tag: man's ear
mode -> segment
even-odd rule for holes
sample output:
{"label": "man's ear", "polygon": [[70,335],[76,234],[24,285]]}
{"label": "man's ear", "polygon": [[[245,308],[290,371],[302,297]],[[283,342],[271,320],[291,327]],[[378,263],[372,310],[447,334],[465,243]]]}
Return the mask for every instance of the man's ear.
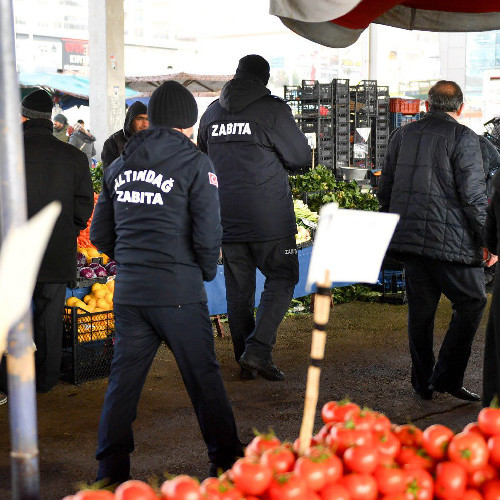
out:
{"label": "man's ear", "polygon": [[458,117],[459,116],[462,114],[462,113],[464,106],[465,103],[462,103],[459,108],[458,108],[456,113]]}

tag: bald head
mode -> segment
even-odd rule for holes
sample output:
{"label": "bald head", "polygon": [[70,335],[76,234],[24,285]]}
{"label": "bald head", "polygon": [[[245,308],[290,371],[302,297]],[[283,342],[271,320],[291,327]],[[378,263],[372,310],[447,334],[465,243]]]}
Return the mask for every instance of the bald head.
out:
{"label": "bald head", "polygon": [[463,94],[459,85],[452,81],[441,80],[431,87],[428,93],[428,99],[431,110],[438,110],[455,113],[459,110],[463,103]]}

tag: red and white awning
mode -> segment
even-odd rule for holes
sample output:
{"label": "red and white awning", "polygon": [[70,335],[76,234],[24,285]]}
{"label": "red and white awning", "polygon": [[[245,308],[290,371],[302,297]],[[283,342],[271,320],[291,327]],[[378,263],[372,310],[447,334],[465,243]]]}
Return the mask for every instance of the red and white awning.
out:
{"label": "red and white awning", "polygon": [[270,13],[279,17],[286,26],[297,34],[322,45],[333,47],[347,47],[355,42],[371,22],[405,29],[442,32],[470,32],[500,29],[500,0],[330,0],[270,0]]}

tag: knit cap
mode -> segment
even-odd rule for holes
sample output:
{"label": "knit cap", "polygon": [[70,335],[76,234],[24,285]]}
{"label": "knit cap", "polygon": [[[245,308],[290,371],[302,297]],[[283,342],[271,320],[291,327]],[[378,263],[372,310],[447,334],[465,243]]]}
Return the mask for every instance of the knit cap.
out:
{"label": "knit cap", "polygon": [[270,75],[270,66],[267,60],[262,57],[263,56],[253,54],[245,56],[239,60],[239,63],[235,74],[235,78],[246,78],[257,77],[265,86],[268,83]]}
{"label": "knit cap", "polygon": [[161,126],[173,128],[184,129],[189,128],[195,124],[197,120],[198,112],[197,105],[194,97],[190,91],[178,82],[174,81],[166,81],[154,91],[150,99],[148,109],[148,116],[150,123],[154,126]]}
{"label": "knit cap", "polygon": [[44,90],[40,89],[27,95],[21,102],[21,115],[27,118],[35,119],[40,118],[51,120],[51,117],[53,104],[51,96]]}
{"label": "knit cap", "polygon": [[54,116],[53,121],[56,121],[64,125],[66,125],[68,122],[67,118],[62,114],[58,114]]}

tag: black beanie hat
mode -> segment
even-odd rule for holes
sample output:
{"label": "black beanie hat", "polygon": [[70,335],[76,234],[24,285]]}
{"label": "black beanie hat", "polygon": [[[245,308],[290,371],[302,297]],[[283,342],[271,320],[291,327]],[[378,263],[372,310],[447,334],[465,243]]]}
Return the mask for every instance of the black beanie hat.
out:
{"label": "black beanie hat", "polygon": [[257,77],[265,86],[268,83],[270,75],[270,66],[267,60],[258,55],[247,55],[240,59],[235,75],[235,78],[246,78]]}
{"label": "black beanie hat", "polygon": [[39,89],[27,95],[21,102],[21,115],[25,117],[33,119],[42,118],[50,120],[51,119],[53,103],[50,95],[45,90]]}
{"label": "black beanie hat", "polygon": [[64,125],[66,125],[68,122],[67,118],[62,114],[58,114],[54,116],[53,121],[56,121]]}
{"label": "black beanie hat", "polygon": [[195,124],[197,120],[198,112],[197,105],[194,97],[190,91],[178,82],[174,81],[166,81],[154,91],[150,99],[148,109],[148,116],[149,120],[153,126],[161,126],[173,128],[184,129],[189,128]]}

